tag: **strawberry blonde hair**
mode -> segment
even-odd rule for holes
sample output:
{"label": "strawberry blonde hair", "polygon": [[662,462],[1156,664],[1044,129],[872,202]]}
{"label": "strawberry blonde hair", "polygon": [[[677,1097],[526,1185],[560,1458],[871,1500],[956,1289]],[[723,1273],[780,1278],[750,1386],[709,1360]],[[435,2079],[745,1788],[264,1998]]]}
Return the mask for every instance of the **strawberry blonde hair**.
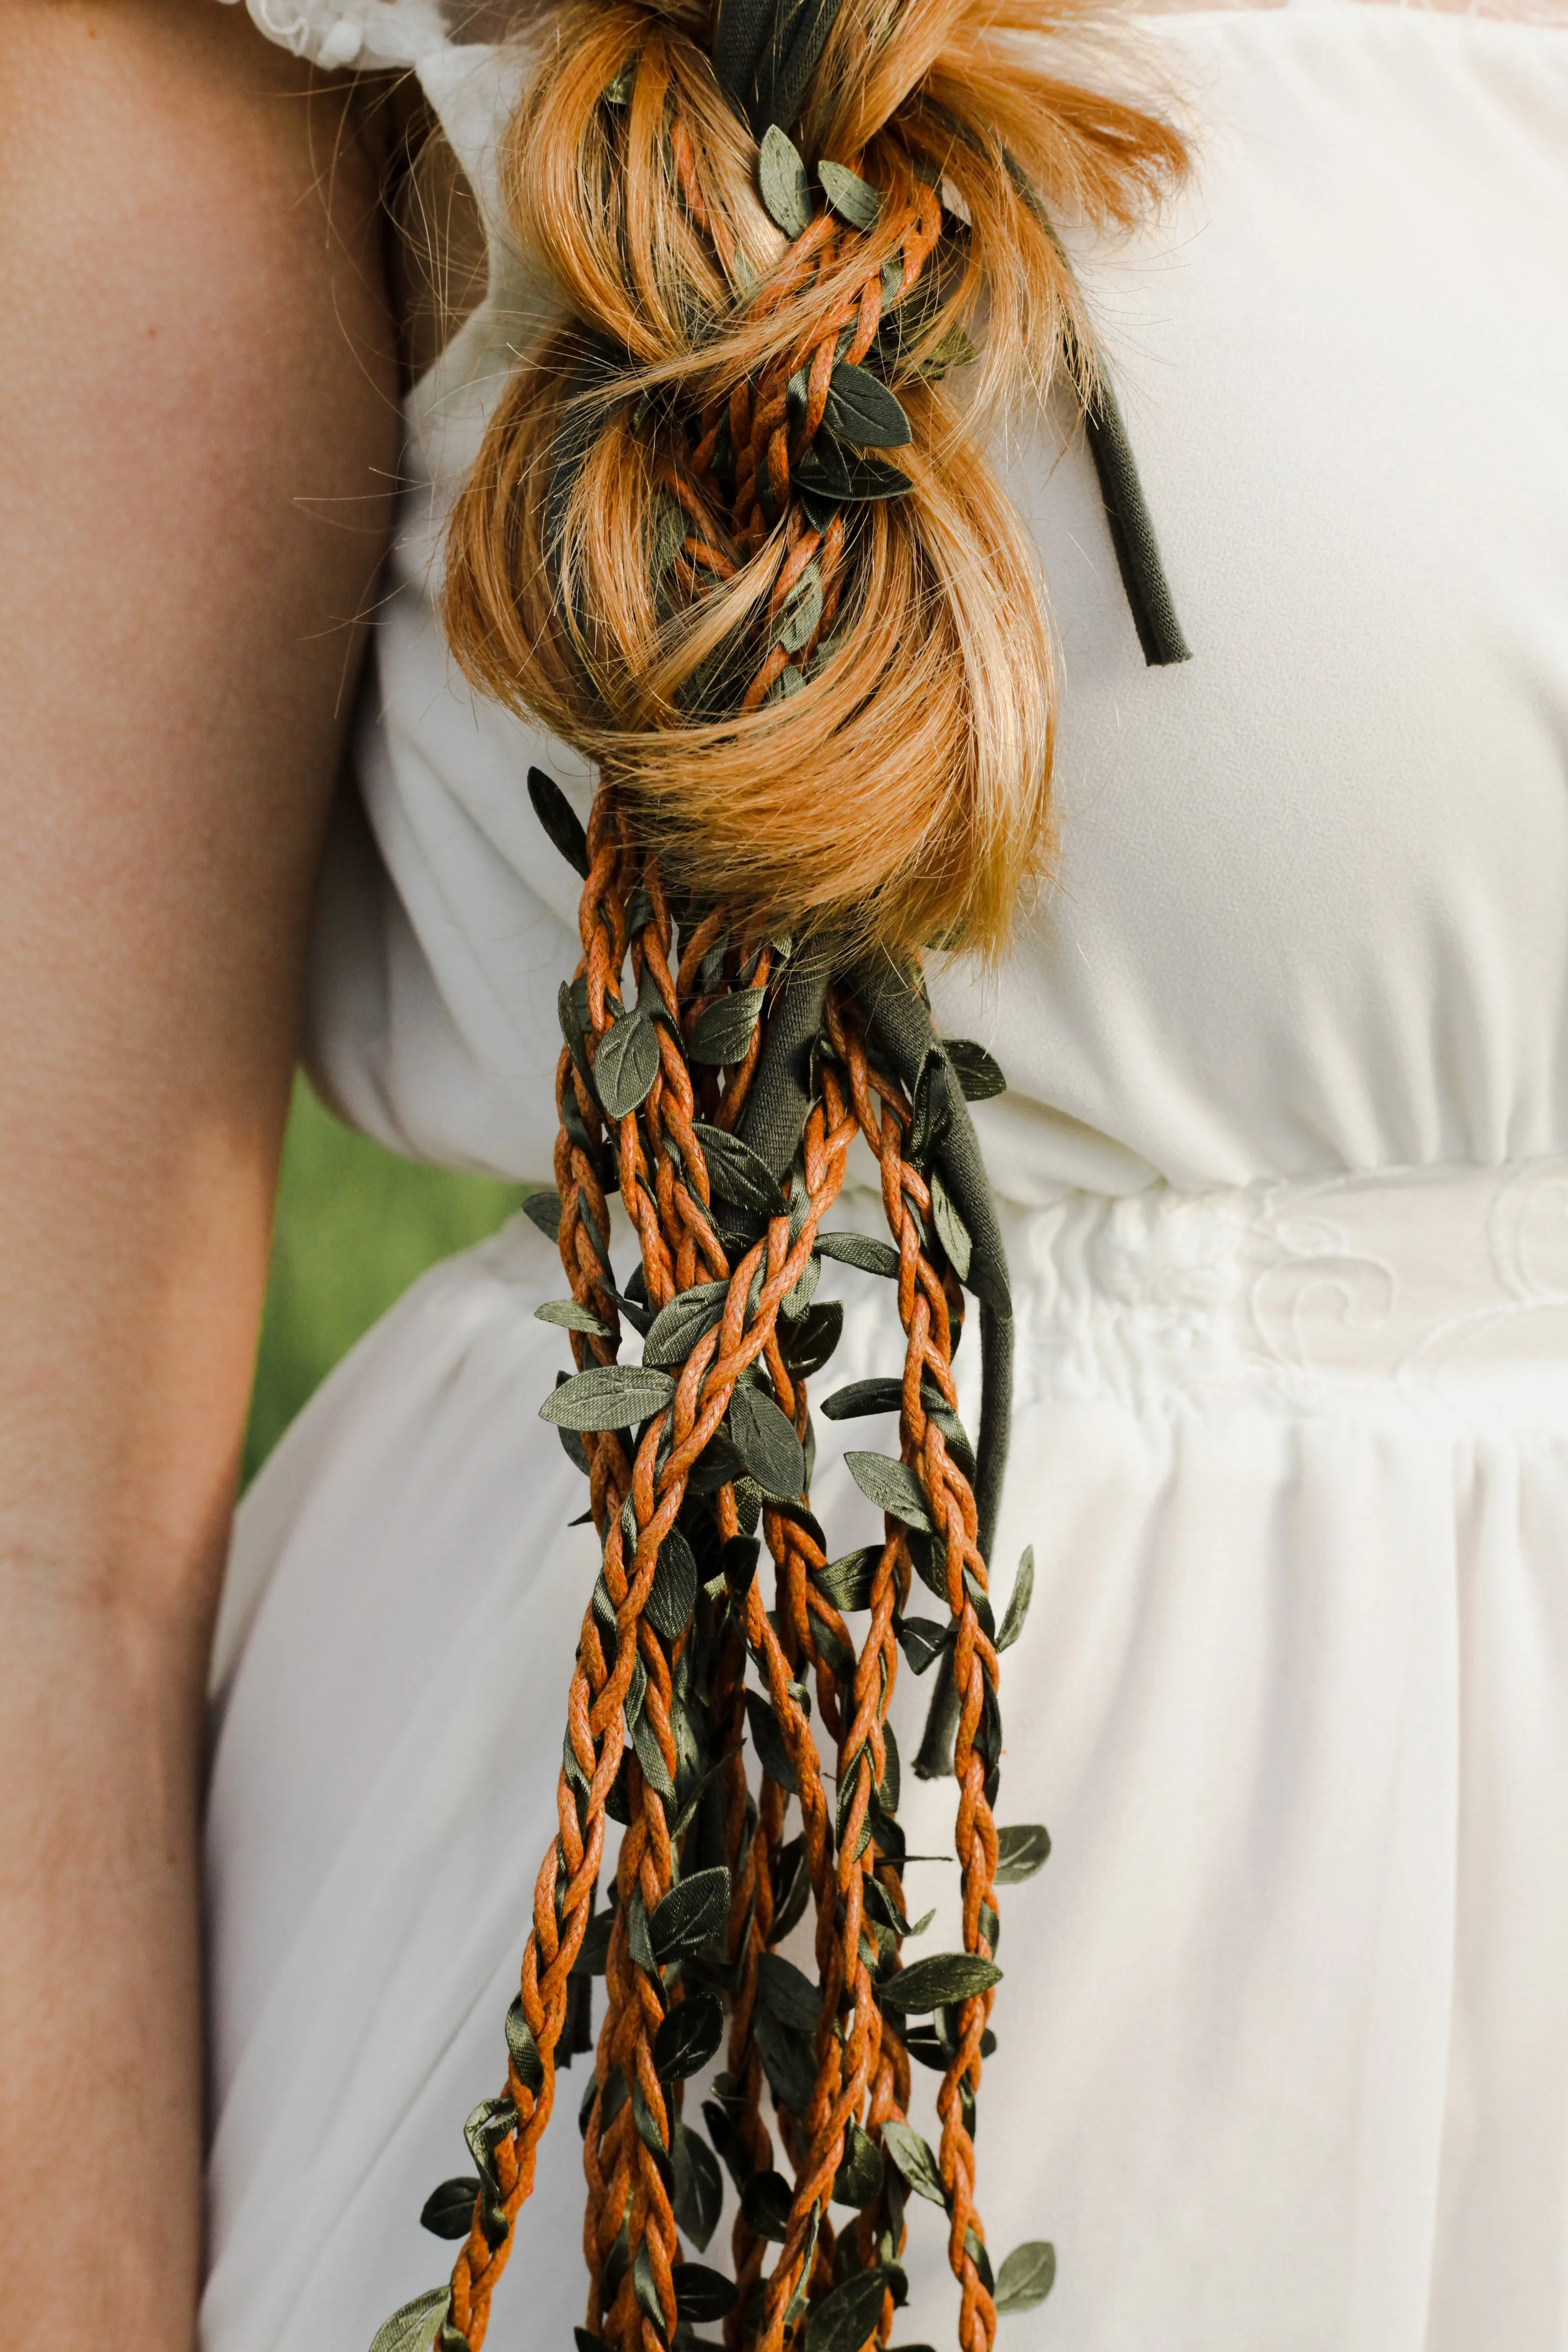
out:
{"label": "strawberry blonde hair", "polygon": [[[1185,149],[1173,124],[1084,80],[1085,12],[1004,0],[843,0],[794,109],[788,153],[871,193],[852,231],[824,219],[796,244],[760,201],[756,80],[748,121],[716,75],[703,0],[565,2],[542,26],[538,66],[507,139],[502,176],[513,233],[560,289],[567,320],[517,367],[451,522],[445,619],[459,661],[477,686],[543,722],[597,764],[672,875],[760,931],[832,926],[901,948],[952,938],[991,950],[1004,940],[1020,889],[1047,859],[1054,709],[1048,624],[1030,543],[987,461],[976,429],[1063,374],[1093,399],[1092,341],[1052,217],[1130,226],[1183,171]],[[702,470],[728,429],[731,454],[769,395],[822,352],[805,425],[870,279],[881,288],[873,357],[908,421],[897,495],[854,499],[815,531],[788,494],[787,465],[802,443],[800,401],[774,436],[784,449],[784,500],[753,500]],[[812,540],[825,600],[804,661],[779,650],[780,620],[799,610],[802,537]],[[942,380],[956,359],[968,380],[962,405]]]}

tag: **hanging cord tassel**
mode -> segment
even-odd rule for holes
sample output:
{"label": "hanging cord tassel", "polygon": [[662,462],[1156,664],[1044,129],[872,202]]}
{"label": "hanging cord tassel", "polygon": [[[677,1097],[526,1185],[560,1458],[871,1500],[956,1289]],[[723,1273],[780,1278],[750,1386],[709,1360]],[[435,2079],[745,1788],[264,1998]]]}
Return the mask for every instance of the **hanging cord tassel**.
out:
{"label": "hanging cord tassel", "polygon": [[[1085,353],[1069,329],[1064,356],[1068,373],[1088,385],[1084,402],[1086,434],[1124,592],[1147,667],[1174,666],[1191,659],[1126,425],[1106,363],[1097,349]],[[1046,231],[1068,273],[1072,272],[1069,256],[1038,194],[1016,160],[1008,155],[1005,164],[1020,199]]]}
{"label": "hanging cord tassel", "polygon": [[1121,408],[1103,364],[1098,366],[1085,410],[1086,429],[1124,591],[1146,665],[1152,667],[1174,666],[1193,658],[1183,631]]}

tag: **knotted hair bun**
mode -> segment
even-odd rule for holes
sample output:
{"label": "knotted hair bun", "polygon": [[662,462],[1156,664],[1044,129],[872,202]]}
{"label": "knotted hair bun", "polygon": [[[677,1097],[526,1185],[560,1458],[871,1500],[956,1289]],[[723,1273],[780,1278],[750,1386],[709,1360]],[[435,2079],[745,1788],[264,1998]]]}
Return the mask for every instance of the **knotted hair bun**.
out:
{"label": "knotted hair bun", "polygon": [[1025,883],[1047,859],[1053,704],[1048,625],[1032,548],[976,437],[1016,399],[1064,376],[1094,401],[1092,342],[1052,218],[1130,225],[1183,168],[1183,141],[1167,121],[1073,78],[1085,17],[1001,0],[859,0],[759,11],[753,0],[724,0],[715,25],[699,0],[655,7],[567,0],[542,28],[536,70],[508,136],[503,179],[513,231],[561,289],[567,320],[520,363],[451,522],[445,618],[460,663],[479,687],[539,719],[591,759],[680,884],[761,933],[826,928],[905,949],[941,938],[995,949]]}

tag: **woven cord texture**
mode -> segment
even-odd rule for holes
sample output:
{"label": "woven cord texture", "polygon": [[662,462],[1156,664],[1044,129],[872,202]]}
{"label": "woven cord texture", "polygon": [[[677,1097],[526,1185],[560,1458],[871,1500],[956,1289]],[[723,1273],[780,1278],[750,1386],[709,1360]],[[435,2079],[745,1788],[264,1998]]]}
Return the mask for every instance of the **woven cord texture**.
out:
{"label": "woven cord texture", "polygon": [[[912,2032],[897,1999],[903,1906],[897,1759],[887,1721],[917,1547],[947,1602],[964,1956],[990,1963],[996,1941],[996,1651],[951,1366],[965,1301],[933,1234],[932,1189],[908,1150],[915,1111],[868,1045],[855,1001],[829,991],[810,1112],[787,1189],[748,1244],[721,1193],[736,1192],[729,1151],[763,1037],[765,1014],[726,1064],[694,1057],[705,1014],[765,996],[779,949],[738,950],[713,912],[688,923],[680,950],[657,866],[603,788],[587,829],[579,964],[558,1074],[557,1241],[580,1328],[569,1335],[577,1378],[615,1375],[626,1316],[647,1327],[694,1293],[696,1335],[665,1373],[668,1395],[631,1425],[575,1432],[603,1554],[568,1691],[555,1837],[538,1872],[502,2092],[468,2119],[468,2138],[481,2168],[446,2298],[423,2342],[479,2352],[549,2117],[613,1818],[623,1825],[602,1960],[606,2001],[583,2122],[588,2288],[583,2343],[658,2352],[693,2340],[681,2283],[722,2304],[726,2345],[776,2351],[855,2288],[849,2347],[888,2342],[900,2291],[905,2191],[883,2136],[908,2118]],[[837,1587],[804,1475],[795,1494],[769,1496],[735,1447],[737,1391],[765,1398],[799,1443],[809,1430],[804,1370],[837,1310],[811,1307],[820,1235],[857,1135],[875,1153],[891,1244],[889,1267],[904,1336],[900,1465],[912,1482],[851,1597]],[[973,2114],[996,1972],[978,1990],[940,2007],[939,2174],[963,2352],[989,2352],[997,2317],[974,2187]],[[697,2136],[682,2118],[683,2078],[660,2059],[683,2002],[714,1999],[726,2013],[725,2065],[708,2115],[746,2195],[732,2227],[733,2283],[683,2262],[676,2159]],[[766,1973],[803,1898],[816,1918],[810,2031],[799,2025],[800,1971],[793,1970],[795,2077],[780,2060]],[[605,1042],[634,1023],[657,1045],[657,1067],[635,1108],[605,1113]],[[673,1895],[718,1875],[720,1898],[695,1947],[655,1946]],[[617,1189],[640,1245],[638,1297],[616,1290],[610,1266],[610,1189]],[[682,1598],[683,1624],[653,1599],[673,1545],[696,1559],[703,1584]],[[757,1706],[772,1726],[753,1797],[743,1757]],[[854,2220],[837,2228],[828,2209],[858,2163],[865,2194]],[[773,1606],[765,1605],[746,1526],[759,1529],[773,1565]],[[807,1684],[836,1755],[836,1796],[819,1762]],[[775,2172],[768,2095],[790,2177]],[[846,1618],[864,1606],[867,1628],[857,1645]]]}

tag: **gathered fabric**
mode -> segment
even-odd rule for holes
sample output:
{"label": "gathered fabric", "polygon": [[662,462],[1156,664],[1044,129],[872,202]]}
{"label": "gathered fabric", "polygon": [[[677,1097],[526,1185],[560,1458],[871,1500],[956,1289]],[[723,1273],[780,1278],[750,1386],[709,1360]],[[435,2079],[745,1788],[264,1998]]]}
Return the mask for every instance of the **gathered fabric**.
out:
{"label": "gathered fabric", "polygon": [[[1561,2239],[1568,2176],[1568,1160],[1509,1171],[1419,1170],[1378,1179],[1113,1201],[1076,1192],[1009,1225],[1022,1368],[995,1581],[1033,1545],[1037,1598],[1008,1669],[1005,1817],[1047,1822],[1052,1859],[1007,1905],[997,2021],[1010,2056],[982,2127],[990,2226],[1004,2244],[1045,2224],[1062,2265],[1047,2312],[1016,2328],[1105,2352],[1545,2352],[1568,2341]],[[231,1572],[207,1835],[216,1969],[212,2257],[203,2341],[230,2352],[355,2342],[440,2270],[416,2214],[462,2116],[489,2085],[496,2018],[528,1923],[530,1857],[548,1835],[563,1687],[597,1550],[590,1529],[566,1530],[582,1483],[528,1403],[552,1375],[557,1340],[530,1310],[560,1287],[550,1248],[526,1220],[428,1276],[331,1379],[246,1499]],[[492,2343],[558,2343],[581,2315],[576,2063],[521,2220],[521,2293],[497,2302]],[[822,1285],[846,1300],[843,1378],[884,1373],[896,1354],[878,1280],[828,1265]],[[874,1527],[839,1458],[877,1424],[825,1424],[813,1493],[838,1525]],[[952,2326],[942,2251],[911,2237],[910,2341]],[[956,1868],[910,1863],[910,1900],[939,1949],[954,1930]],[[943,1853],[944,1792],[916,1782],[903,1801],[912,1853]],[[891,1717],[905,1756],[917,1746],[926,1691],[906,1674]],[[878,1202],[847,1194],[835,1223],[874,1232]],[[966,1415],[978,1368],[956,1362]]]}

